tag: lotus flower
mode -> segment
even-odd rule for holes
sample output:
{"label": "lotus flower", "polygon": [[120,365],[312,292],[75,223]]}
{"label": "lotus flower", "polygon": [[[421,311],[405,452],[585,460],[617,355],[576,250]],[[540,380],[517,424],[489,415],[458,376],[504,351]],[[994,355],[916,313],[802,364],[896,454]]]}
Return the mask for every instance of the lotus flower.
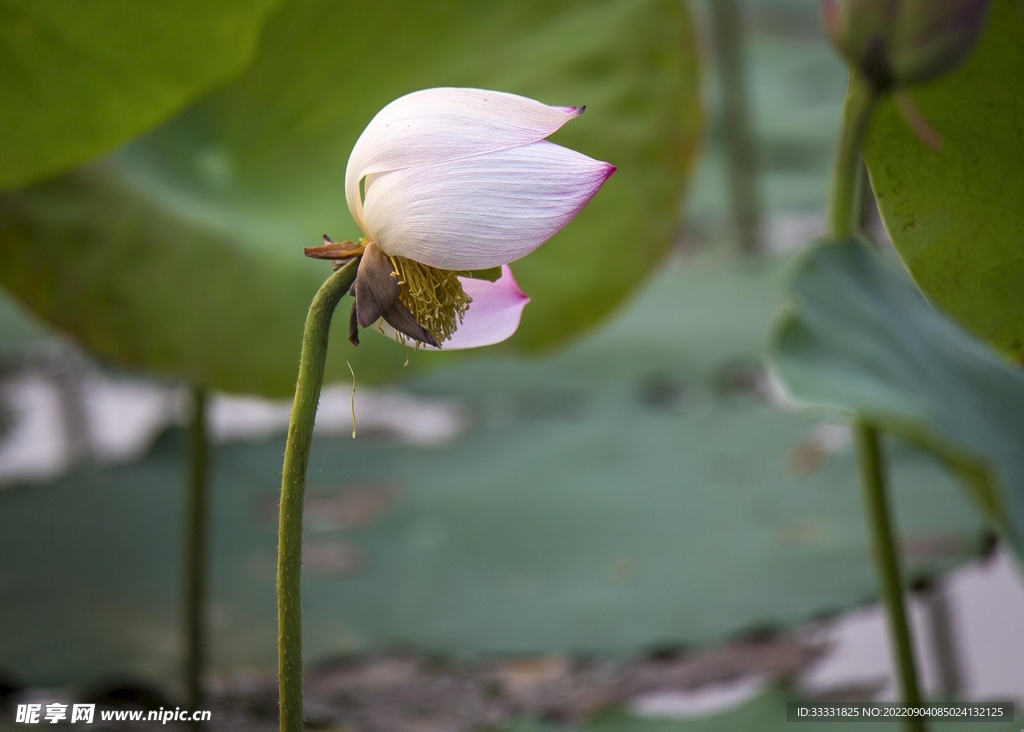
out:
{"label": "lotus flower", "polygon": [[[507,264],[529,254],[570,223],[616,168],[544,139],[584,111],[584,107],[554,107],[514,94],[466,88],[434,88],[411,93],[388,104],[372,119],[353,147],[346,171],[346,197],[350,211],[364,234],[363,242],[344,251],[361,253],[349,338],[358,343],[357,327],[374,327],[401,340],[448,349],[469,348],[497,343],[513,335],[528,299],[517,285]],[[501,267],[501,277],[481,279],[479,271]]]}

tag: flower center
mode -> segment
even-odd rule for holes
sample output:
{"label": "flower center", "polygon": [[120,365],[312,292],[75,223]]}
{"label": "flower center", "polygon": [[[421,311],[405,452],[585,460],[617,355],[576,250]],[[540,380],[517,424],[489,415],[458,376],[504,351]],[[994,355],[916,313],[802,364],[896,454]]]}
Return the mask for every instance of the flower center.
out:
{"label": "flower center", "polygon": [[390,257],[400,284],[399,300],[409,309],[417,322],[433,336],[438,343],[448,340],[462,322],[472,300],[465,292],[455,272],[432,267],[404,257]]}

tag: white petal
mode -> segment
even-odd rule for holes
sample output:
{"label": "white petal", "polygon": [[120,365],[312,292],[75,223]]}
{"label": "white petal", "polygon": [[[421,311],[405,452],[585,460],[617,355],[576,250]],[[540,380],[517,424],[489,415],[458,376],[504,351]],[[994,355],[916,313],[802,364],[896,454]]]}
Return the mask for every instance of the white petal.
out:
{"label": "white petal", "polygon": [[[441,344],[441,350],[460,350],[496,344],[510,338],[518,328],[523,310],[530,299],[520,289],[513,276],[510,268],[506,265],[502,269],[502,276],[495,282],[460,277],[464,290],[473,300],[456,331],[449,340]],[[402,339],[392,327],[380,320],[380,329],[387,337]],[[437,350],[430,346],[420,345],[420,349]]]}
{"label": "white petal", "polygon": [[412,167],[375,176],[365,195],[366,234],[388,255],[406,257],[442,269],[481,269],[506,264],[530,253],[566,225],[581,210],[616,168],[545,140],[517,148],[436,164]]}
{"label": "white petal", "polygon": [[410,93],[388,104],[370,122],[354,146],[346,170],[346,199],[354,218],[365,231],[358,183],[366,176],[416,165],[435,163],[520,146],[544,139],[583,111],[583,107],[552,107],[526,97],[500,92],[466,88],[435,88]]}

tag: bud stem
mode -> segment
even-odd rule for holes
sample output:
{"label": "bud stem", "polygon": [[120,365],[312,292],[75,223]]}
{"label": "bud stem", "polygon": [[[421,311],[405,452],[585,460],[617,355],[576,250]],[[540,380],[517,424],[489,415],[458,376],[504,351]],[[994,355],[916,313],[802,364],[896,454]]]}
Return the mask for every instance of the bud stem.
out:
{"label": "bud stem", "polygon": [[[903,705],[910,707],[920,707],[922,703],[914,657],[912,632],[907,618],[899,560],[894,537],[886,482],[885,463],[877,428],[866,423],[858,423],[855,427],[858,459],[866,509],[873,547],[873,556],[879,576],[879,592],[886,610],[892,648]],[[904,723],[907,732],[924,732],[925,724],[922,718],[906,717]]]}
{"label": "bud stem", "polygon": [[[903,703],[908,706],[919,707],[921,700],[913,650],[913,640],[903,597],[903,585],[889,507],[884,460],[877,427],[865,422],[858,422],[854,427],[858,448],[857,453],[867,519],[879,584],[879,593],[887,614],[894,662],[896,666]],[[833,185],[830,212],[830,227],[833,238],[842,239],[852,235],[860,228],[863,193],[860,148],[879,97],[878,93],[851,70],[844,112],[845,118]],[[925,732],[925,723],[921,717],[907,717],[903,723],[907,732]]]}
{"label": "bud stem", "polygon": [[860,220],[861,188],[860,181],[861,159],[860,149],[869,123],[878,101],[878,93],[857,74],[851,70],[844,110],[844,122],[833,181],[829,223],[832,235],[840,239],[851,235],[859,226]]}
{"label": "bud stem", "polygon": [[351,287],[357,272],[358,262],[356,258],[331,275],[315,296],[308,313],[304,330],[297,384],[291,413],[283,467],[279,522],[277,585],[278,607],[278,673],[280,724],[280,732],[303,732],[301,594],[302,523],[305,485],[313,428],[323,382],[331,320],[338,303]]}

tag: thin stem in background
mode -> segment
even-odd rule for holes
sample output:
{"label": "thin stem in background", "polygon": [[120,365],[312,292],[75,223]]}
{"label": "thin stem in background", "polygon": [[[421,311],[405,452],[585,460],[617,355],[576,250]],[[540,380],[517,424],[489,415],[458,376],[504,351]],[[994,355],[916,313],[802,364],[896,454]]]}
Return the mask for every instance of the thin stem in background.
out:
{"label": "thin stem in background", "polygon": [[85,369],[84,358],[72,353],[65,349],[59,349],[43,363],[52,376],[60,407],[64,437],[66,442],[65,465],[69,468],[76,468],[92,460],[92,430],[85,402],[83,375]]}
{"label": "thin stem in background", "polygon": [[301,594],[302,524],[305,484],[314,422],[322,388],[331,320],[338,303],[351,286],[356,276],[358,260],[353,260],[332,275],[319,290],[310,307],[304,329],[298,377],[289,426],[283,469],[279,519],[277,580],[278,612],[278,677],[281,732],[303,732]]}
{"label": "thin stem in background", "polygon": [[961,698],[963,687],[960,670],[961,666],[955,636],[953,620],[945,585],[937,580],[921,594],[925,605],[939,679],[939,694],[944,700],[955,701]]}
{"label": "thin stem in background", "polygon": [[[192,400],[188,440],[188,482],[186,520],[185,599],[185,635],[187,644],[184,669],[187,703],[192,710],[201,709],[203,700],[202,679],[206,661],[206,631],[204,621],[204,610],[206,603],[206,576],[208,564],[208,496],[209,459],[207,423],[207,391],[200,386],[192,389]],[[193,723],[193,728],[200,729],[200,723]]]}
{"label": "thin stem in background", "polygon": [[722,114],[734,224],[741,251],[749,255],[757,254],[761,250],[763,237],[761,207],[757,184],[758,167],[748,103],[743,37],[743,32],[736,0],[710,0],[709,7],[722,96]]}
{"label": "thin stem in background", "polygon": [[[879,577],[881,599],[886,609],[903,705],[917,707],[922,705],[913,652],[913,639],[907,617],[898,557],[895,546],[886,486],[885,468],[877,429],[865,423],[858,423],[855,428],[862,484],[875,561]],[[923,718],[906,718],[904,727],[910,732],[923,732],[925,728]]]}

